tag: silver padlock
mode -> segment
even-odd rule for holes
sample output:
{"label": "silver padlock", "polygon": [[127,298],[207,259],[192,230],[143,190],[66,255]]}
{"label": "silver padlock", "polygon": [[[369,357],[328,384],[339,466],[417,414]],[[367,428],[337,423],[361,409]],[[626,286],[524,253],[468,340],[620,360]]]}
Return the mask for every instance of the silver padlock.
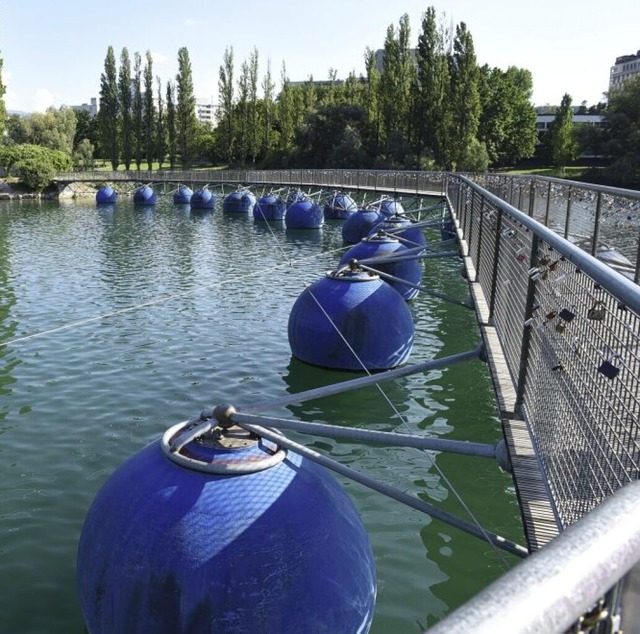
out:
{"label": "silver padlock", "polygon": [[606,307],[603,301],[598,301],[588,310],[587,314],[587,318],[591,320],[597,321],[601,321],[605,318],[606,312]]}

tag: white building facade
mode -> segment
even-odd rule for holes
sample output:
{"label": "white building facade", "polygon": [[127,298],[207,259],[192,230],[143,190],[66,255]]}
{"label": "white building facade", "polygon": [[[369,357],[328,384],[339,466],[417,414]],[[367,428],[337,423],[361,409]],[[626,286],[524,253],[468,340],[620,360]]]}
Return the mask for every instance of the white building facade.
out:
{"label": "white building facade", "polygon": [[640,76],[640,50],[634,55],[626,55],[616,58],[615,64],[610,68],[609,92],[610,91],[620,88],[625,81],[632,77]]}

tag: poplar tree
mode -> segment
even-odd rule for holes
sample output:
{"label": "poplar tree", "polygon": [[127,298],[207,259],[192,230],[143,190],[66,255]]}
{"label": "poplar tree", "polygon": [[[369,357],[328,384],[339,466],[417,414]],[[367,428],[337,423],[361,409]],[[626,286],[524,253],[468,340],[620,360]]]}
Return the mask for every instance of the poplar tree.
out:
{"label": "poplar tree", "polygon": [[156,78],[157,86],[157,111],[156,122],[155,145],[155,152],[157,160],[159,164],[159,169],[162,170],[167,150],[166,131],[165,120],[166,116],[164,108],[161,79],[158,75]]}
{"label": "poplar tree", "polygon": [[4,135],[6,127],[7,114],[6,107],[4,99],[4,95],[6,94],[6,88],[2,80],[2,76],[3,60],[0,56],[0,140]]}
{"label": "poplar tree", "polygon": [[238,101],[237,105],[238,115],[236,154],[239,164],[244,165],[246,157],[247,147],[247,141],[249,124],[248,119],[249,112],[248,105],[249,79],[249,66],[245,59],[241,66],[240,75],[238,79]]}
{"label": "poplar tree", "polygon": [[577,158],[578,149],[573,127],[573,121],[572,98],[569,94],[565,94],[546,135],[547,146],[551,163],[563,173],[567,164]]}
{"label": "poplar tree", "polygon": [[286,70],[286,64],[283,59],[281,71],[281,91],[279,99],[277,103],[277,117],[280,133],[278,148],[284,156],[291,150],[294,133],[294,98],[292,88],[289,82]]}
{"label": "poplar tree", "polygon": [[151,53],[147,49],[146,56],[146,61],[144,71],[144,92],[143,115],[144,142],[148,171],[152,170],[154,156],[155,122],[155,118],[153,92],[153,63]]}
{"label": "poplar tree", "polygon": [[134,159],[136,164],[137,170],[141,169],[143,157],[143,113],[142,90],[142,64],[140,52],[134,53],[133,76],[133,98],[132,109]]}
{"label": "poplar tree", "polygon": [[262,145],[262,151],[263,155],[267,155],[271,149],[272,134],[271,136],[274,104],[273,98],[275,87],[272,77],[271,68],[271,61],[267,58],[267,68],[261,84],[263,91],[263,95],[261,113],[263,134]]}
{"label": "poplar tree", "polygon": [[449,72],[446,47],[448,38],[445,28],[437,23],[435,7],[429,7],[423,16],[422,23],[422,30],[418,38],[417,55],[417,68],[419,111],[416,134],[416,153],[419,160],[424,154],[438,166],[444,166],[444,159],[448,106],[447,96],[449,92]]}
{"label": "poplar tree", "polygon": [[122,159],[126,170],[130,169],[132,158],[132,95],[131,72],[131,63],[127,47],[124,47],[121,53],[119,74],[118,81],[118,89],[120,129],[122,146]]}
{"label": "poplar tree", "polygon": [[383,51],[382,71],[380,76],[379,93],[383,141],[384,147],[389,153],[392,133],[399,128],[398,88],[400,60],[399,46],[396,37],[394,26],[390,24],[387,29]]}
{"label": "poplar tree", "polygon": [[176,124],[177,142],[179,149],[181,162],[183,167],[189,166],[194,158],[192,154],[194,149],[197,123],[195,108],[196,104],[194,93],[191,64],[187,47],[181,47],[178,52],[178,73],[176,77]]}
{"label": "poplar tree", "polygon": [[457,27],[453,43],[453,52],[450,58],[451,86],[450,94],[451,114],[451,124],[445,168],[466,169],[465,162],[477,147],[477,136],[479,125],[480,111],[479,72],[472,37],[463,21]]}
{"label": "poplar tree", "polygon": [[118,100],[117,77],[115,57],[113,47],[109,45],[105,59],[104,70],[101,76],[100,101],[100,108],[98,114],[98,126],[102,155],[109,159],[113,170],[117,170],[119,163],[118,120],[118,113],[119,109]]}
{"label": "poplar tree", "polygon": [[364,106],[366,117],[366,138],[370,153],[374,156],[377,156],[379,150],[381,129],[381,116],[379,94],[380,96],[380,73],[377,68],[374,51],[367,47],[365,53],[366,87]]}
{"label": "poplar tree", "polygon": [[248,99],[249,113],[248,120],[249,124],[248,147],[248,152],[252,165],[255,166],[257,156],[259,149],[259,132],[258,109],[258,69],[259,65],[258,58],[258,50],[254,47],[250,56],[249,63],[248,90]]}
{"label": "poplar tree", "polygon": [[233,46],[224,50],[223,63],[219,69],[219,76],[218,87],[220,102],[220,108],[218,114],[222,128],[221,133],[221,139],[222,153],[228,165],[233,162],[234,157],[235,133],[234,98],[234,59]]}
{"label": "poplar tree", "polygon": [[171,170],[175,169],[177,149],[176,109],[175,102],[175,90],[171,81],[168,81],[166,91],[166,103],[167,117],[166,122],[167,132],[168,148],[170,168]]}

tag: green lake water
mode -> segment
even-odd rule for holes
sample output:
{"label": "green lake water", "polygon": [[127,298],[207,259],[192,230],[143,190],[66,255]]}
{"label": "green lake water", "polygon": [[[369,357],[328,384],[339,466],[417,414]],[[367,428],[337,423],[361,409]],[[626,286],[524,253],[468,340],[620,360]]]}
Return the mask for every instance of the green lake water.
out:
{"label": "green lake water", "polygon": [[[0,403],[0,631],[4,634],[83,634],[84,628],[76,593],[75,552],[86,513],[100,486],[124,460],[160,436],[166,428],[220,402],[245,406],[358,375],[313,368],[291,358],[286,324],[292,304],[305,287],[336,266],[343,250],[340,221],[316,231],[292,231],[219,212],[192,212],[162,199],[155,208],[135,208],[125,199],[113,207],[97,208],[92,199],[68,202],[13,201],[0,203]],[[370,537],[377,565],[378,597],[371,633],[417,633],[438,620],[516,563],[513,557],[498,555],[491,546],[352,482],[339,478],[354,500]],[[269,413],[303,420],[493,443],[502,437],[487,367],[478,360],[453,367],[274,410]],[[357,469],[469,520],[465,505],[484,527],[523,544],[519,513],[511,478],[489,460],[288,434]],[[474,349],[481,340],[473,311],[421,294],[410,305],[416,324],[416,339],[410,363]],[[468,294],[459,258],[426,262],[424,283],[464,300]]]}

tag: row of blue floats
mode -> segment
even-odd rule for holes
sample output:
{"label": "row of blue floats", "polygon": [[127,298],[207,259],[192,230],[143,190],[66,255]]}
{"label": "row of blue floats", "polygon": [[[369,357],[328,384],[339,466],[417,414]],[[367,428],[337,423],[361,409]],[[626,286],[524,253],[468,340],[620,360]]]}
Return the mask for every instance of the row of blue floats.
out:
{"label": "row of blue floats", "polygon": [[[162,437],[125,461],[102,486],[87,515],[79,543],[77,562],[78,593],[87,630],[91,634],[130,632],[157,634],[276,632],[290,634],[302,632],[367,633],[372,622],[376,595],[376,565],[368,536],[354,503],[330,473],[304,455],[231,425],[231,416],[217,408],[167,430]],[[398,201],[381,202],[361,211],[344,198],[334,210],[344,221],[344,242],[351,245],[334,271],[307,287],[293,304],[288,323],[288,336],[293,356],[307,363],[328,368],[375,371],[395,367],[406,360],[413,344],[414,324],[407,302],[414,297],[423,272],[419,257],[427,249],[422,227],[405,217]],[[225,197],[226,211],[256,212],[266,220],[280,219],[287,210],[299,209],[300,215],[325,211],[304,195],[288,202],[271,195],[256,201],[248,191],[237,191]]]}
{"label": "row of blue floats", "polygon": [[[289,228],[300,229],[316,229],[321,227],[325,220],[348,220],[358,211],[362,212],[346,227],[347,234],[360,231],[359,227],[351,230],[351,224],[355,223],[359,226],[363,223],[376,221],[380,214],[388,216],[404,213],[400,201],[385,199],[376,204],[360,210],[356,203],[348,194],[341,192],[333,192],[321,205],[309,195],[299,189],[290,190],[285,199],[277,193],[267,193],[258,198],[249,189],[243,188],[228,193],[222,200],[222,211],[233,213],[253,213],[255,221],[284,221]],[[215,209],[217,194],[206,186],[194,191],[186,185],[180,185],[173,193],[173,203],[177,205],[188,205],[193,209]],[[154,206],[158,201],[157,194],[150,185],[143,185],[133,191],[133,203],[137,206]],[[113,204],[117,201],[118,193],[112,186],[103,186],[96,193],[96,204]]]}

